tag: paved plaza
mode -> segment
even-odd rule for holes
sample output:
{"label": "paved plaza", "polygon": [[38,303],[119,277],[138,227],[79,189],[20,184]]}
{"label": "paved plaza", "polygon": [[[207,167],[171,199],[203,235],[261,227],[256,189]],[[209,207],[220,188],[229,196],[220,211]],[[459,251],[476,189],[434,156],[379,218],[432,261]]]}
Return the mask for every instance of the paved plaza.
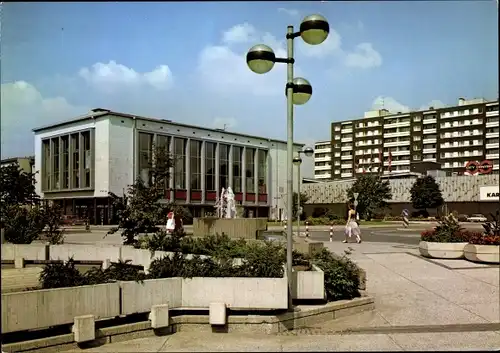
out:
{"label": "paved plaza", "polygon": [[[329,242],[328,228],[316,227],[312,229],[311,240],[324,241],[326,247],[339,254],[346,254],[367,271],[367,292],[375,297],[376,310],[320,324],[315,326],[276,335],[180,332],[169,336],[144,338],[88,349],[89,352],[131,352],[135,351],[154,352],[185,351],[263,351],[400,350],[500,350],[500,270],[498,265],[475,264],[464,260],[433,260],[420,257],[418,251],[419,232],[429,226],[415,226],[408,230],[398,230],[399,225],[384,227],[363,227],[364,239],[361,244],[351,243],[341,244],[342,234],[337,227],[333,242]],[[71,243],[71,235],[67,241]]]}

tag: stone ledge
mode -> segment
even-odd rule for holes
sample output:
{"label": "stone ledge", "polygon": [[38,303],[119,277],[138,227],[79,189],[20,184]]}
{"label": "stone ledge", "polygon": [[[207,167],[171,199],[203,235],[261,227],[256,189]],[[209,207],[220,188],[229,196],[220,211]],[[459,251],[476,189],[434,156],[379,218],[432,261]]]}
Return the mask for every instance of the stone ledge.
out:
{"label": "stone ledge", "polygon": [[[304,306],[297,306],[295,311],[276,315],[250,315],[246,316],[228,315],[227,324],[218,331],[227,332],[238,332],[274,334],[310,326],[322,322],[356,314],[363,311],[373,310],[375,307],[374,298],[369,296],[363,296],[359,298],[328,303],[324,305]],[[96,334],[96,340],[87,344],[93,346],[124,341],[157,335],[165,335],[183,331],[210,332],[215,331],[210,324],[208,315],[183,315],[171,317],[169,327],[157,330],[153,329],[150,321],[145,321],[97,329]],[[74,341],[74,334],[61,335],[33,340],[2,345],[2,352],[18,352],[22,351],[43,352],[56,352],[73,349],[79,347]]]}

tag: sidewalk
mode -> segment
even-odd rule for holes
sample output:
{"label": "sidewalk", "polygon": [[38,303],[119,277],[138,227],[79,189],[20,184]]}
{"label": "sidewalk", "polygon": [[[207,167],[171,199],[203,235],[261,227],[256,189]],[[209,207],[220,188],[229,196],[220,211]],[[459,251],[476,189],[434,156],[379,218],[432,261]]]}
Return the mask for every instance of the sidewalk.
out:
{"label": "sidewalk", "polygon": [[260,335],[256,334],[180,332],[166,337],[153,337],[106,345],[87,350],[91,352],[146,352],[199,351],[322,351],[343,350],[347,351],[376,350],[390,351],[401,350],[487,350],[500,349],[500,270],[498,266],[476,264],[463,260],[427,260],[419,257],[417,247],[386,243],[372,243],[350,244],[324,242],[326,247],[339,254],[350,252],[349,256],[367,271],[367,291],[376,299],[376,310],[277,335]]}

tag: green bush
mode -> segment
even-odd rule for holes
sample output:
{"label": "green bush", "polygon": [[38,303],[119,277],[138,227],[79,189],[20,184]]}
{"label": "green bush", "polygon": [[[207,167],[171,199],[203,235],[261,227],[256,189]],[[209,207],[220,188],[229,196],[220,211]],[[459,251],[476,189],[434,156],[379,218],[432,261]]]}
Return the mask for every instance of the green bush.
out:
{"label": "green bush", "polygon": [[421,240],[429,242],[446,242],[451,243],[464,242],[468,242],[469,232],[464,231],[464,230],[460,225],[458,221],[453,214],[451,214],[445,217],[444,217],[438,221],[438,225],[432,230],[428,230],[421,233]]}
{"label": "green bush", "polygon": [[31,207],[25,206],[13,206],[9,208],[4,216],[5,240],[10,243],[17,244],[30,244],[39,237],[45,226],[45,223],[43,213],[39,207],[35,206]]}
{"label": "green bush", "polygon": [[346,221],[342,219],[331,219],[327,217],[321,217],[317,218],[309,217],[305,220],[308,224],[309,225],[344,225]]}
{"label": "green bush", "polygon": [[360,269],[356,264],[346,257],[339,258],[334,256],[331,252],[324,248],[323,248],[321,252],[316,252],[311,261],[324,271],[325,281],[325,289],[328,301],[347,300],[360,296],[359,288],[360,282]]}

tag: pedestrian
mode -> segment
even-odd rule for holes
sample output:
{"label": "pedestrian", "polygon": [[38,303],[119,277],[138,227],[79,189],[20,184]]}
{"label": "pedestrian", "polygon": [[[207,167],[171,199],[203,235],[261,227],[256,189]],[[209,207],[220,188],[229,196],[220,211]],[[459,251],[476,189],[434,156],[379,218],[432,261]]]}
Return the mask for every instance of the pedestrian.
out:
{"label": "pedestrian", "polygon": [[354,235],[356,237],[356,241],[358,244],[362,242],[361,237],[360,238],[361,233],[357,220],[356,216],[357,212],[352,204],[349,204],[348,218],[347,221],[345,229],[345,239],[342,243],[347,243],[349,238]]}

